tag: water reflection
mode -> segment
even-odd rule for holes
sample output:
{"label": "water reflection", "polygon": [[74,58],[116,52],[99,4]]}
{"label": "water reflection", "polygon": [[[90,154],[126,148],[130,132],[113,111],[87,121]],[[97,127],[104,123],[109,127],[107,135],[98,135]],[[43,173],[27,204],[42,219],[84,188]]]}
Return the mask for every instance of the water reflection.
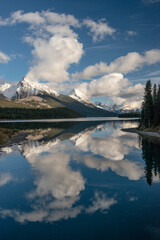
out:
{"label": "water reflection", "polygon": [[[51,124],[35,126],[36,125],[18,125],[19,129],[24,129],[28,134],[26,138],[21,141],[16,143],[11,146],[6,145],[1,149],[3,159],[7,155],[19,155],[26,159],[30,166],[30,170],[34,176],[33,185],[29,191],[24,193],[24,200],[29,206],[29,210],[19,209],[1,208],[0,213],[2,218],[11,217],[17,221],[23,223],[27,221],[34,222],[54,222],[64,219],[75,218],[81,213],[93,214],[95,212],[100,211],[106,214],[111,207],[118,204],[119,199],[118,192],[107,193],[96,189],[88,199],[88,203],[84,203],[81,199],[83,192],[87,191],[86,188],[88,181],[87,177],[83,175],[83,167],[87,168],[87,171],[95,171],[107,174],[108,171],[112,170],[112,179],[115,175],[120,178],[120,182],[123,177],[128,185],[128,181],[137,181],[143,178],[146,173],[147,182],[151,184],[153,177],[153,168],[156,176],[160,171],[160,165],[158,161],[159,150],[157,145],[147,141],[146,139],[142,139],[142,145],[143,155],[146,165],[144,173],[144,164],[131,156],[136,151],[141,152],[138,142],[138,135],[132,134],[121,131],[121,128],[135,127],[138,123],[128,122],[120,122],[108,122],[99,124],[98,122],[93,123],[79,123]],[[12,168],[7,172],[0,173],[0,186],[5,186],[16,179],[12,174]],[[129,196],[128,201],[134,201],[138,198],[134,196]],[[5,125],[7,128],[9,125]]]}
{"label": "water reflection", "polygon": [[145,173],[146,179],[149,185],[151,185],[153,181],[155,181],[153,182],[159,181],[160,177],[160,142],[155,139],[147,138],[143,137],[142,139],[141,137],[142,155],[142,156],[145,162]]}

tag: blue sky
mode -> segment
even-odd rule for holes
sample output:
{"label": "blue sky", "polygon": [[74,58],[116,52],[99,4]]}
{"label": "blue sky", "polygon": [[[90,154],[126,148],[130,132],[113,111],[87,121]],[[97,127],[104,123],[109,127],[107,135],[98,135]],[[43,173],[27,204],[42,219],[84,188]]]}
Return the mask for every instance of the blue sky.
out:
{"label": "blue sky", "polygon": [[0,17],[0,79],[11,82],[20,80],[25,75],[34,81],[45,81],[57,90],[65,93],[69,92],[72,88],[76,87],[94,100],[110,101],[120,104],[124,104],[129,103],[134,106],[139,106],[141,99],[139,95],[143,94],[143,86],[149,77],[153,83],[160,83],[160,13],[160,0],[136,0],[132,1],[122,0],[83,0],[79,1],[75,0],[41,0],[37,1],[33,0],[24,1],[16,0],[1,0]]}

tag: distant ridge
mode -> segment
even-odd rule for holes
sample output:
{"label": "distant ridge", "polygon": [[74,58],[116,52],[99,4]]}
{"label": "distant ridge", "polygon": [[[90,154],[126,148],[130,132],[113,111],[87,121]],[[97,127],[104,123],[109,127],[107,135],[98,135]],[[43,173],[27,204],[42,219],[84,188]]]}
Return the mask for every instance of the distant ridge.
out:
{"label": "distant ridge", "polygon": [[118,116],[115,113],[102,109],[98,107],[92,102],[81,92],[76,88],[70,96],[58,93],[58,92],[52,89],[45,84],[37,83],[38,82],[33,82],[26,78],[21,79],[17,84],[13,85],[6,83],[0,86],[0,93],[3,99],[3,105],[1,100],[0,103],[0,107],[35,108],[41,109],[58,108],[63,108],[72,110],[84,116],[89,117],[109,117]]}

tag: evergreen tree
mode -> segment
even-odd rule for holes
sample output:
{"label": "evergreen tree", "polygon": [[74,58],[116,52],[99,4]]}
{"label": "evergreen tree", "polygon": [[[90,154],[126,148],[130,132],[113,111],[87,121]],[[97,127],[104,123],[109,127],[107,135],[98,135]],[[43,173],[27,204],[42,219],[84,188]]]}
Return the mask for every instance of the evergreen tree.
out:
{"label": "evergreen tree", "polygon": [[144,112],[145,105],[143,100],[142,105],[141,110],[142,108],[141,112],[140,125],[141,126],[145,126],[145,112],[144,114],[145,110]]}
{"label": "evergreen tree", "polygon": [[160,86],[159,84],[158,92],[157,92],[156,107],[155,117],[155,121],[154,121],[156,126],[159,125],[160,125]]}
{"label": "evergreen tree", "polygon": [[153,91],[153,104],[154,116],[156,112],[157,100],[157,88],[156,84],[154,84]]}
{"label": "evergreen tree", "polygon": [[142,158],[144,159],[145,163],[145,171],[146,179],[149,185],[151,185],[153,180],[154,175],[159,177],[160,179],[160,158],[159,160],[160,152],[160,148],[158,143],[157,142],[157,141],[152,140],[149,138],[144,138],[142,137],[140,141],[141,141],[142,151]]}
{"label": "evergreen tree", "polygon": [[153,123],[154,117],[153,103],[152,94],[152,87],[151,82],[152,81],[148,80],[145,87],[144,100],[142,106],[142,117],[141,115],[142,119],[141,118],[142,122],[142,125],[146,127],[151,127]]}

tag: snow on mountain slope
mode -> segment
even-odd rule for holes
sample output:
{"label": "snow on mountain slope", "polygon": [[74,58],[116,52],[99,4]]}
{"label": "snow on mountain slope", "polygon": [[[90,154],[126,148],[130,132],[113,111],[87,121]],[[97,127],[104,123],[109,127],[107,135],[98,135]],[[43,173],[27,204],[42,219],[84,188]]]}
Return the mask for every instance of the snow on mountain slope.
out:
{"label": "snow on mountain slope", "polygon": [[96,101],[95,104],[97,107],[105,110],[109,110],[109,107],[107,103],[103,103]]}
{"label": "snow on mountain slope", "polygon": [[0,86],[0,92],[6,97],[10,99],[11,99],[14,94],[15,94],[17,87],[17,85],[12,85],[8,83],[6,83]]}
{"label": "snow on mountain slope", "polygon": [[131,107],[126,104],[122,106],[121,110],[125,112],[129,111],[127,112],[131,111],[135,112],[136,111],[141,110],[139,109],[135,107],[136,108]]}
{"label": "snow on mountain slope", "polygon": [[107,103],[95,102],[96,106],[102,109],[107,110],[112,112],[123,113],[135,112],[139,112],[140,110],[141,109],[130,107],[129,105],[125,104],[122,106],[116,105],[118,104],[108,105]]}
{"label": "snow on mountain slope", "polygon": [[96,106],[92,101],[91,102],[87,96],[77,89],[74,89],[72,94],[69,96],[76,100],[90,107],[96,107]]}
{"label": "snow on mountain slope", "polygon": [[47,85],[35,82],[31,82],[29,79],[25,78],[23,78],[17,85],[16,93],[15,93],[13,97],[14,97],[19,99],[24,98],[28,96],[32,96],[40,94],[44,95],[43,94],[45,93],[50,95],[57,96],[59,95],[59,93],[49,88]]}
{"label": "snow on mountain slope", "polygon": [[31,82],[29,79],[25,78],[22,79],[22,80],[17,83],[19,84],[13,85],[6,83],[0,86],[0,92],[5,96],[10,99],[12,98],[21,99],[30,96],[34,96],[40,94],[44,95],[42,94],[45,94],[43,93],[55,96],[59,96],[59,93],[53,90],[49,87],[47,85],[35,82]]}

